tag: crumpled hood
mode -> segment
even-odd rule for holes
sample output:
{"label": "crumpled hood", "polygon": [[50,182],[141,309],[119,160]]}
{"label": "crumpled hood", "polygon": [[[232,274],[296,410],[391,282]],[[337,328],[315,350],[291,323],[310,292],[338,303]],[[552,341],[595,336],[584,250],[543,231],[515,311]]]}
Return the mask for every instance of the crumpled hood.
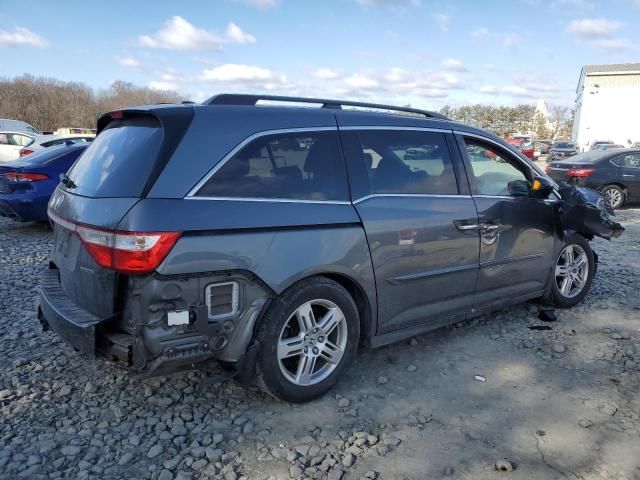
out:
{"label": "crumpled hood", "polygon": [[613,210],[601,193],[591,189],[567,184],[560,184],[559,191],[562,201],[559,211],[561,225],[564,229],[575,231],[589,238],[596,236],[609,240],[618,237],[624,232],[625,228],[613,219],[615,215]]}

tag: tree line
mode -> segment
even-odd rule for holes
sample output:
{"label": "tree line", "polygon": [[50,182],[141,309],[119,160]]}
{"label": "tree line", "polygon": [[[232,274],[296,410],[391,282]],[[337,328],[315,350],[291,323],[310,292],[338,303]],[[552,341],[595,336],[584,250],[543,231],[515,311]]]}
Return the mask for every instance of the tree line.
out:
{"label": "tree line", "polygon": [[482,104],[476,104],[457,107],[446,105],[439,111],[449,118],[479,127],[490,131],[501,137],[508,137],[517,133],[533,133],[537,139],[549,139],[570,138],[573,124],[573,111],[566,107],[560,106],[554,106],[550,108],[547,118],[532,105],[522,104],[511,107],[507,106],[497,106]]}
{"label": "tree line", "polygon": [[184,100],[178,93],[170,91],[159,91],[122,81],[115,81],[108,88],[97,91],[85,84],[77,82],[67,82],[51,78],[25,75],[11,79],[0,79],[0,118],[15,119],[25,121],[42,131],[53,131],[62,127],[74,127],[95,128],[97,119],[100,114],[129,106],[156,103],[174,103]]}

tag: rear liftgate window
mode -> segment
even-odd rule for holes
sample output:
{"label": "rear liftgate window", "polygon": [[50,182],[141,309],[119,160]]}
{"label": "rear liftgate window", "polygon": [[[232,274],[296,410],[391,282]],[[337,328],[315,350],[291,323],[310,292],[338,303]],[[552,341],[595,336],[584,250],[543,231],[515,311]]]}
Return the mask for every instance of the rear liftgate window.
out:
{"label": "rear liftgate window", "polygon": [[307,132],[303,133],[270,135],[258,138],[242,149],[226,162],[203,186],[196,195],[204,197],[247,198],[264,198],[327,201],[344,201],[348,199],[348,191],[346,173],[336,132]]}
{"label": "rear liftgate window", "polygon": [[163,132],[158,119],[146,116],[118,121],[112,121],[96,138],[69,172],[68,176],[75,186],[70,191],[75,194],[91,197],[139,197],[157,158],[163,139]]}

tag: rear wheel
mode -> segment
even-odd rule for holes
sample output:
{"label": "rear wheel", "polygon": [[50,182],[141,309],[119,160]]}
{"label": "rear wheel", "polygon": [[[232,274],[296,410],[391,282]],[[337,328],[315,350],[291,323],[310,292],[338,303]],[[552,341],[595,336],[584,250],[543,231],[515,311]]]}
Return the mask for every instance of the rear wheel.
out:
{"label": "rear wheel", "polygon": [[555,263],[550,294],[551,303],[560,308],[569,308],[581,302],[589,291],[595,272],[595,258],[589,243],[584,237],[577,235],[572,235],[568,239],[557,258]]}
{"label": "rear wheel", "polygon": [[622,207],[625,201],[625,194],[624,190],[620,187],[616,185],[608,185],[601,189],[606,199],[609,204],[613,209],[617,209]]}
{"label": "rear wheel", "polygon": [[359,338],[359,316],[354,300],[342,286],[332,280],[321,277],[314,277],[300,282],[282,294],[270,307],[258,330],[257,338],[261,346],[256,362],[256,377],[262,389],[281,400],[292,402],[306,402],[321,395],[330,389],[355,357]]}

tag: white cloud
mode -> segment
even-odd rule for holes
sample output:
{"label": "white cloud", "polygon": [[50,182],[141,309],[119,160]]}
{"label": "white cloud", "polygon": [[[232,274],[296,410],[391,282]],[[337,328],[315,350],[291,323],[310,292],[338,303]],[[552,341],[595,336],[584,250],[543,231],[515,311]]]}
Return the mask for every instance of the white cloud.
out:
{"label": "white cloud", "polygon": [[244,31],[232,21],[227,25],[224,37],[218,34],[195,26],[181,16],[174,16],[165,23],[164,27],[153,35],[143,35],[139,36],[139,41],[141,45],[151,48],[158,48],[174,50],[222,50],[223,44],[228,43],[250,44],[257,42],[254,36]]}
{"label": "white cloud", "polygon": [[226,32],[226,37],[231,41],[241,44],[252,44],[256,42],[256,40],[254,36],[245,32],[233,22],[230,22],[227,27]]}
{"label": "white cloud", "polygon": [[404,69],[397,67],[392,67],[389,71],[384,77],[388,82],[402,82],[407,81],[407,79],[410,75],[410,73]]}
{"label": "white cloud", "polygon": [[9,47],[28,46],[40,48],[48,47],[47,41],[39,35],[23,27],[16,27],[12,30],[4,30],[0,29],[0,47]]}
{"label": "white cloud", "polygon": [[483,66],[486,71],[488,71],[492,72],[496,70],[496,66],[494,64],[488,63],[486,64],[483,65]]}
{"label": "white cloud", "polygon": [[582,37],[590,38],[595,37],[607,37],[614,33],[621,28],[622,22],[603,19],[591,19],[586,18],[571,21],[566,28],[566,32]]}
{"label": "white cloud", "polygon": [[435,20],[438,24],[443,32],[447,32],[449,28],[450,18],[450,16],[446,14],[442,13],[437,13],[433,15],[433,16]]}
{"label": "white cloud", "polygon": [[213,33],[195,26],[185,19],[179,16],[175,16],[166,22],[164,28],[152,35],[143,35],[139,37],[140,43],[144,46],[152,48],[159,48],[176,50],[217,49],[221,49],[223,41],[220,37]]}
{"label": "white cloud", "polygon": [[288,81],[285,75],[277,74],[268,69],[252,65],[234,64],[224,64],[216,67],[204,70],[199,79],[206,82],[216,83],[225,87],[232,83],[234,89],[243,90],[275,90],[285,93],[290,93],[295,86]]}
{"label": "white cloud", "polygon": [[630,49],[634,46],[630,41],[623,39],[600,39],[593,42],[594,46],[599,49],[608,52],[613,53],[625,51]]}
{"label": "white cloud", "polygon": [[130,68],[137,69],[141,69],[143,68],[143,64],[138,60],[132,57],[122,57],[118,59],[118,63],[123,66]]}
{"label": "white cloud", "polygon": [[239,0],[244,4],[258,8],[264,10],[278,6],[280,0]]}
{"label": "white cloud", "polygon": [[530,97],[532,94],[525,88],[520,86],[512,85],[508,85],[510,86],[505,86],[503,89],[504,92],[513,96],[526,97]]}
{"label": "white cloud", "polygon": [[485,37],[489,34],[489,30],[485,27],[481,27],[477,28],[471,32],[471,36],[477,39],[480,39]]}
{"label": "white cloud", "polygon": [[156,81],[152,81],[147,84],[148,87],[155,90],[167,91],[169,90],[174,91],[178,88],[176,83],[168,82]]}
{"label": "white cloud", "polygon": [[271,80],[274,75],[270,70],[252,65],[232,64],[226,64],[210,69],[205,69],[202,75],[202,79],[206,81],[228,82],[239,81],[260,81]]}
{"label": "white cloud", "polygon": [[343,80],[346,85],[353,88],[368,89],[376,88],[381,84],[376,80],[363,74],[356,73],[348,77]]}
{"label": "white cloud", "polygon": [[491,94],[497,93],[498,90],[496,86],[492,85],[484,85],[480,87],[479,90],[480,93]]}
{"label": "white cloud", "polygon": [[327,68],[319,68],[313,72],[313,74],[316,78],[323,79],[336,79],[340,77],[341,75],[340,71],[335,69]]}
{"label": "white cloud", "polygon": [[443,67],[447,70],[459,72],[464,72],[468,71],[464,64],[459,60],[452,58],[447,58],[441,62]]}

